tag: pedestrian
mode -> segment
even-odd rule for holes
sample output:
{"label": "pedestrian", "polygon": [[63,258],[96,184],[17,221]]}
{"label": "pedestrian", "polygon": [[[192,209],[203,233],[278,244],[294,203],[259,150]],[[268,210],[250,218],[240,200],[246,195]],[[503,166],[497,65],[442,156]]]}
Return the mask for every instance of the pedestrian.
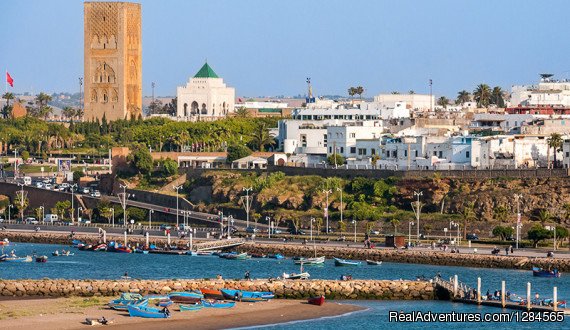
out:
{"label": "pedestrian", "polygon": [[509,254],[509,247],[506,247],[505,250],[507,257]]}
{"label": "pedestrian", "polygon": [[510,249],[510,253],[513,254],[513,247],[511,244]]}

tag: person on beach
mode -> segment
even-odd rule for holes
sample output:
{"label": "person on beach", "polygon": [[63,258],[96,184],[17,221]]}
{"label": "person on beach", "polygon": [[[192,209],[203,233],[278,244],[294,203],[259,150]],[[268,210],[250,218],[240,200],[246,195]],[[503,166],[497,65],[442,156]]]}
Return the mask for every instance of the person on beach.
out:
{"label": "person on beach", "polygon": [[509,249],[510,251],[509,247],[506,247],[505,250],[507,257],[509,254]]}
{"label": "person on beach", "polygon": [[249,280],[251,279],[250,276],[250,272],[249,270],[245,272],[244,278],[245,280]]}

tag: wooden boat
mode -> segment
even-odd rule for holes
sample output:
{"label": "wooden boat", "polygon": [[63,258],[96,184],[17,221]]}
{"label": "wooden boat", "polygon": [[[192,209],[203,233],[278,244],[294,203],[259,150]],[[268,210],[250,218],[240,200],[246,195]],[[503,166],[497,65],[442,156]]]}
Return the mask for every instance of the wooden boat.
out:
{"label": "wooden boat", "polygon": [[170,318],[170,313],[166,307],[162,309],[155,308],[144,305],[128,305],[127,308],[131,317],[155,318]]}
{"label": "wooden boat", "polygon": [[370,260],[367,259],[366,261],[368,265],[381,265],[382,263],[382,261],[378,261]]}
{"label": "wooden boat", "polygon": [[288,279],[295,280],[299,279],[304,280],[308,279],[310,276],[311,275],[307,272],[304,272],[300,273],[294,273],[286,274],[288,273],[283,273],[283,279]]}
{"label": "wooden boat", "polygon": [[206,299],[214,299],[223,300],[224,298],[223,294],[220,290],[210,289],[200,289],[200,291]]}
{"label": "wooden boat", "polygon": [[304,265],[320,265],[324,264],[325,260],[325,258],[323,255],[322,257],[308,258],[301,258],[297,260],[294,261],[295,264]]}
{"label": "wooden boat", "polygon": [[176,297],[188,297],[201,299],[204,298],[204,295],[200,292],[182,291],[184,292],[173,292],[169,294],[168,295],[169,298]]}
{"label": "wooden boat", "polygon": [[312,297],[308,299],[308,303],[314,305],[320,306],[324,304],[325,300],[325,297],[321,295],[321,296],[316,297]]}
{"label": "wooden boat", "polygon": [[266,301],[269,299],[273,298],[272,292],[270,297],[263,292],[255,292],[239,290],[227,289],[222,289],[221,291],[225,299],[246,302],[251,302]]}
{"label": "wooden boat", "polygon": [[170,300],[175,303],[190,304],[196,303],[200,302],[201,298],[193,297],[189,296],[177,295],[172,295],[174,296],[169,296]]}
{"label": "wooden boat", "polygon": [[285,257],[283,255],[279,254],[271,254],[267,255],[268,258],[277,259],[284,259]]}
{"label": "wooden boat", "polygon": [[220,254],[219,257],[222,258],[232,260],[245,260],[251,258],[247,253],[248,252],[245,252],[241,253],[234,253]]}
{"label": "wooden boat", "polygon": [[92,250],[93,246],[90,244],[80,244],[77,246],[78,250],[83,251],[87,251]]}
{"label": "wooden boat", "polygon": [[106,251],[107,249],[107,244],[100,244],[96,246],[93,249],[93,251]]}
{"label": "wooden boat", "polygon": [[134,251],[134,253],[145,254],[149,254],[149,251],[147,250],[145,250],[137,248]]}
{"label": "wooden boat", "polygon": [[561,273],[556,268],[553,270],[545,270],[541,268],[537,267],[533,267],[533,276],[540,277],[557,278],[561,276]]}
{"label": "wooden boat", "polygon": [[179,306],[181,312],[184,311],[196,311],[201,310],[204,306],[201,304],[197,303],[195,304],[191,304],[187,305],[181,304]]}
{"label": "wooden boat", "polygon": [[116,248],[114,252],[121,253],[132,253],[132,250],[128,247],[122,246],[117,248]]}
{"label": "wooden boat", "polygon": [[362,263],[359,261],[352,261],[338,258],[334,257],[335,265],[336,266],[360,266]]}
{"label": "wooden boat", "polygon": [[129,305],[133,305],[144,304],[148,303],[148,299],[143,298],[142,295],[134,293],[122,293],[120,298],[110,301],[108,304],[109,307],[116,310],[127,310],[127,306]]}
{"label": "wooden boat", "polygon": [[37,256],[35,259],[36,262],[42,263],[46,263],[48,261],[48,257],[44,255],[42,256]]}
{"label": "wooden boat", "polygon": [[203,306],[207,308],[231,308],[235,306],[235,301],[218,300],[208,299],[204,299],[201,301]]}
{"label": "wooden boat", "polygon": [[167,298],[163,299],[160,299],[157,303],[156,305],[162,307],[167,307],[173,304],[173,301],[171,299]]}

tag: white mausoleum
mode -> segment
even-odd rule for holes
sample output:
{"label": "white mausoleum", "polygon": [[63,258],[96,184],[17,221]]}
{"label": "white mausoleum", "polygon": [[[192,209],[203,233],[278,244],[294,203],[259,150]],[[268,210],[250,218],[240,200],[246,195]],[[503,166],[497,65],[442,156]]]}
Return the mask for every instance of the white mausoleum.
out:
{"label": "white mausoleum", "polygon": [[231,87],[227,87],[222,78],[218,77],[209,65],[205,63],[202,68],[198,71],[194,77],[190,79],[186,85],[177,87],[177,117],[189,120],[211,120],[220,118],[234,112],[235,89]]}

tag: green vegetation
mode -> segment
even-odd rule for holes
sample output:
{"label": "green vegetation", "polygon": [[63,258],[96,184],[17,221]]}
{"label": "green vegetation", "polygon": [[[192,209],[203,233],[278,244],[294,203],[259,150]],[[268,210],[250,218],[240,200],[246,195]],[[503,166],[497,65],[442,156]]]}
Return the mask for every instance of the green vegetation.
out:
{"label": "green vegetation", "polygon": [[329,156],[328,156],[327,160],[328,164],[333,166],[342,165],[345,163],[345,160],[343,156],[335,153]]}
{"label": "green vegetation", "polygon": [[536,249],[540,241],[551,238],[552,236],[552,232],[545,228],[540,224],[535,224],[528,232],[527,234],[529,239],[533,241],[533,245]]}
{"label": "green vegetation", "polygon": [[506,226],[497,226],[493,229],[492,233],[494,237],[500,237],[501,240],[506,240],[514,235],[514,228]]}

